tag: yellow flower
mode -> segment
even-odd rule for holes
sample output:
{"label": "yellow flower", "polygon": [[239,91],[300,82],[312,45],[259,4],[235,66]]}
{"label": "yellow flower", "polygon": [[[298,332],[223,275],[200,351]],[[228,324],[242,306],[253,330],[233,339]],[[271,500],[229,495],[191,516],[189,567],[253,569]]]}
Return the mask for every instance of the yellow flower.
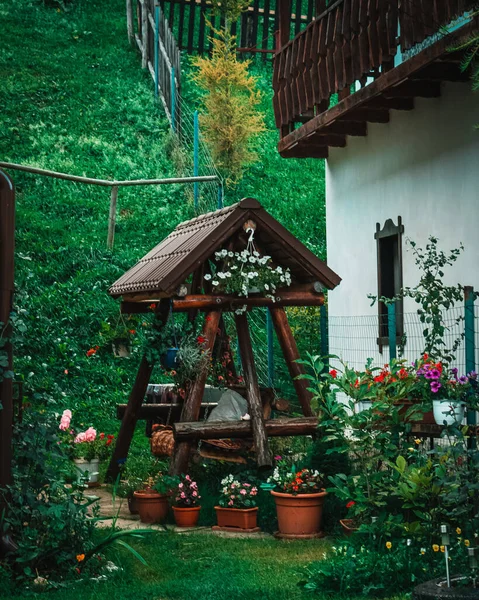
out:
{"label": "yellow flower", "polygon": [[387,549],[391,549],[392,548],[392,544],[389,540],[387,543],[386,541],[386,547]]}
{"label": "yellow flower", "polygon": [[78,562],[82,562],[85,558],[85,554],[78,554],[76,557],[76,558]]}
{"label": "yellow flower", "polygon": [[418,445],[421,444],[421,439],[417,438],[414,440],[416,442],[414,443]]}
{"label": "yellow flower", "polygon": [[464,543],[466,547],[469,547],[470,546],[470,542],[467,538],[465,541],[464,539]]}
{"label": "yellow flower", "polygon": [[432,548],[434,552],[438,552],[439,550],[439,545],[435,544],[432,547]]}
{"label": "yellow flower", "polygon": [[459,535],[463,532],[462,531],[461,528],[457,527],[456,530],[456,534]]}
{"label": "yellow flower", "polygon": [[440,548],[440,550],[443,554],[445,551],[445,546],[441,545]]}
{"label": "yellow flower", "polygon": [[409,446],[408,451],[413,452],[414,450],[414,448],[410,447]]}

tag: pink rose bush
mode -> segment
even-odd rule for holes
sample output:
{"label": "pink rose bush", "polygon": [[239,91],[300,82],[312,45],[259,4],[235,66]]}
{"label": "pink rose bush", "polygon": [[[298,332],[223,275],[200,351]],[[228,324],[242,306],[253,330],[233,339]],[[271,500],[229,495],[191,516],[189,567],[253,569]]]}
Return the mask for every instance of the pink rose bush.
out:
{"label": "pink rose bush", "polygon": [[256,496],[258,492],[258,488],[247,482],[242,483],[239,481],[234,479],[233,475],[229,475],[221,481],[222,488],[219,503],[220,507],[233,508],[252,508],[256,506],[257,502]]}
{"label": "pink rose bush", "polygon": [[114,440],[114,436],[103,433],[98,434],[95,428],[91,426],[83,431],[76,432],[75,429],[70,427],[73,416],[71,410],[64,410],[60,419],[59,428],[64,433],[60,437],[61,441],[58,443],[63,443],[74,458],[82,458],[87,460],[91,460],[97,458],[101,460],[108,458],[111,451],[111,445]]}
{"label": "pink rose bush", "polygon": [[197,483],[191,479],[190,475],[185,475],[180,477],[180,481],[178,484],[174,502],[174,506],[181,508],[191,508],[199,505],[200,496],[198,490]]}

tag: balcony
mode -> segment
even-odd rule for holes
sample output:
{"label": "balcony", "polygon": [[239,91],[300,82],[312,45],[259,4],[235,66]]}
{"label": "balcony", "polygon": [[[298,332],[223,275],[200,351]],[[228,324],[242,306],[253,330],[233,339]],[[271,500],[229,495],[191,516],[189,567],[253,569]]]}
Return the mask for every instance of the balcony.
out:
{"label": "balcony", "polygon": [[273,87],[276,124],[280,131],[279,152],[284,157],[306,157],[327,158],[330,147],[345,147],[349,136],[367,136],[367,123],[388,123],[391,110],[413,110],[415,97],[432,98],[440,96],[442,81],[467,81],[471,73],[461,70],[462,52],[451,52],[451,48],[479,30],[478,16],[472,12],[476,2],[469,0],[337,0],[330,5],[290,41],[287,15],[291,0],[278,0],[280,12],[279,46],[275,55]]}

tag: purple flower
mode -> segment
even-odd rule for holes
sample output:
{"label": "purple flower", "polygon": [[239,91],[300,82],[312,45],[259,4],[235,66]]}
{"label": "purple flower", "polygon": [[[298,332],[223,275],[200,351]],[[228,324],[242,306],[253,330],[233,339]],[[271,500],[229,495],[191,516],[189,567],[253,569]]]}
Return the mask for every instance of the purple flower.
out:
{"label": "purple flower", "polygon": [[424,377],[429,380],[430,379],[434,379],[433,375],[431,371],[427,371],[426,373],[425,371]]}
{"label": "purple flower", "polygon": [[430,386],[433,393],[437,393],[442,386],[440,382],[436,380],[435,380],[431,382]]}
{"label": "purple flower", "polygon": [[439,379],[441,375],[440,371],[437,369],[435,368],[430,371],[430,378],[435,379]]}
{"label": "purple flower", "polygon": [[451,371],[452,374],[455,378],[457,382],[458,379],[457,375],[458,373],[458,369],[456,368],[452,368]]}
{"label": "purple flower", "polygon": [[458,380],[459,384],[464,385],[468,383],[468,378],[464,375],[460,377],[459,378]]}
{"label": "purple flower", "polygon": [[471,371],[467,376],[469,379],[476,380],[478,376],[478,373],[474,371]]}

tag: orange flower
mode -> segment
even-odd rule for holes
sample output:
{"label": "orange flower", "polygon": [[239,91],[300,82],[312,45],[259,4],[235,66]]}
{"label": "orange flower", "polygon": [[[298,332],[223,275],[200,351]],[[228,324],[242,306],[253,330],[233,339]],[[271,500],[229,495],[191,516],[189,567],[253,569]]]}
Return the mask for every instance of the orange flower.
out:
{"label": "orange flower", "polygon": [[89,357],[95,354],[96,354],[96,349],[92,348],[91,348],[86,352],[86,356]]}
{"label": "orange flower", "polygon": [[129,333],[132,335],[134,335],[136,332],[136,330],[132,329],[128,331],[130,332]]}
{"label": "orange flower", "polygon": [[82,562],[85,558],[85,554],[78,554],[76,557],[76,558],[78,562]]}

